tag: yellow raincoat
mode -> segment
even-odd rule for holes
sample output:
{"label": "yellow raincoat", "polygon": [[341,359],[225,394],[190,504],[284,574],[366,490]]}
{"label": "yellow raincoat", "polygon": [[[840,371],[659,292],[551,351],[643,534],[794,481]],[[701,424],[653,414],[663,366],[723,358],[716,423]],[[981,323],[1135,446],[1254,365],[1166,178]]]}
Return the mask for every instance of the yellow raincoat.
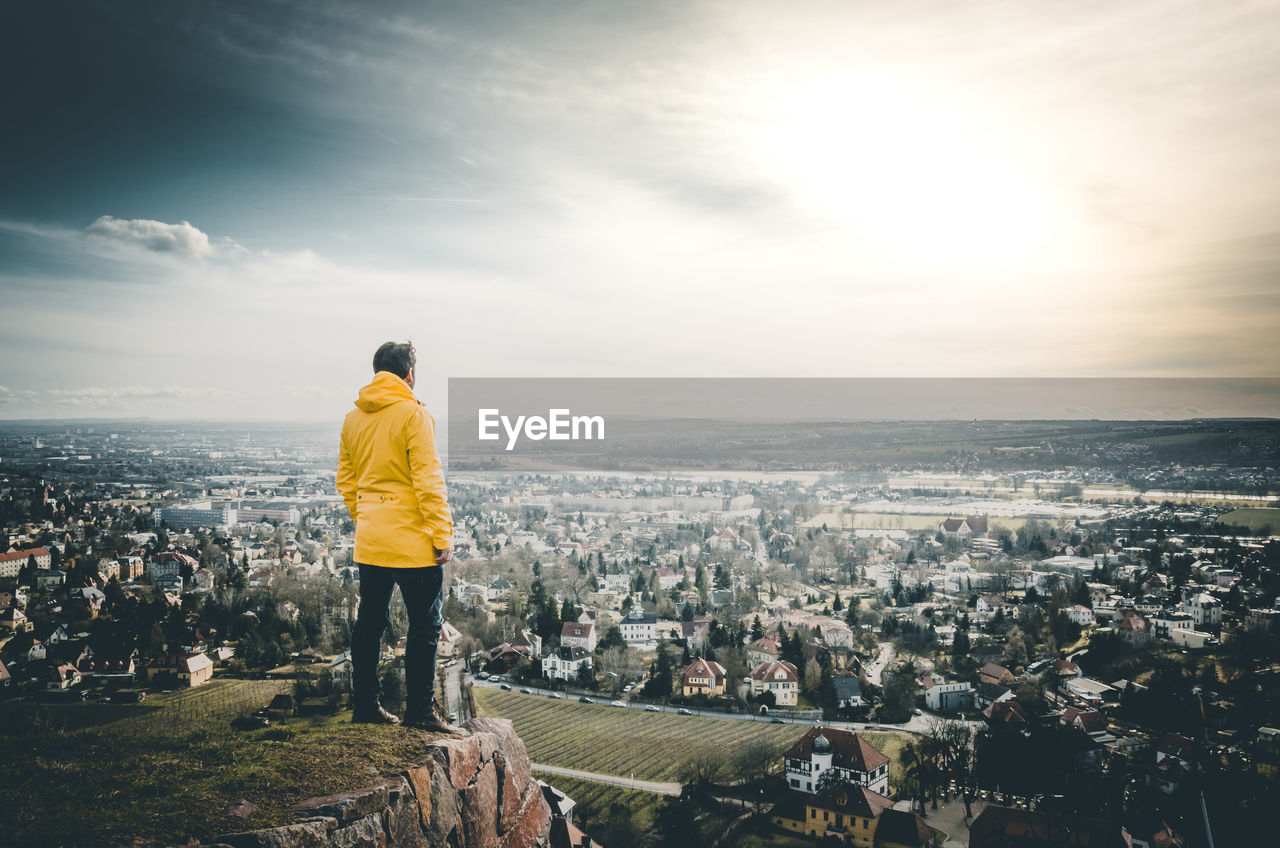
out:
{"label": "yellow raincoat", "polygon": [[402,378],[389,371],[379,371],[360,392],[354,409],[347,414],[341,431],[337,486],[356,525],[354,562],[391,567],[435,566],[434,548],[445,549],[452,541],[452,519],[440,460],[436,449],[434,421]]}

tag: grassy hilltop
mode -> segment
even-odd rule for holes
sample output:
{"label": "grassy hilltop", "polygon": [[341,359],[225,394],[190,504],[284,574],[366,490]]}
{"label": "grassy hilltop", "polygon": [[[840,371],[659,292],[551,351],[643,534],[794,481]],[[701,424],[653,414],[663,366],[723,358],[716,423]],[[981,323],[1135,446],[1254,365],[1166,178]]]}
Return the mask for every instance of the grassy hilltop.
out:
{"label": "grassy hilltop", "polygon": [[[0,771],[0,820],[5,821],[5,844],[32,846],[98,846],[140,837],[178,844],[192,837],[206,842],[221,834],[288,824],[294,819],[287,807],[306,798],[367,786],[378,773],[397,770],[418,758],[434,735],[405,729],[349,724],[350,714],[288,719],[288,724],[247,731],[231,729],[231,720],[247,711],[245,706],[264,706],[262,681],[218,680],[198,689],[157,696],[137,705],[0,703],[0,743],[4,750],[5,768]],[[224,806],[235,799],[245,799],[259,808],[247,820],[223,815]]]}

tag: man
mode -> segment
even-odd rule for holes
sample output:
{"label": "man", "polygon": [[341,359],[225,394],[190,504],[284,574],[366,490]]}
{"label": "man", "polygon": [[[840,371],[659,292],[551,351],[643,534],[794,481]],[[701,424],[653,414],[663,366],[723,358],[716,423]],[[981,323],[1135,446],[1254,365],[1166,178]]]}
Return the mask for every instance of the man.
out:
{"label": "man", "polygon": [[360,606],[352,637],[353,689],[353,723],[400,724],[400,719],[381,706],[378,660],[392,592],[398,584],[410,619],[405,655],[405,679],[407,691],[406,725],[441,732],[457,730],[433,710],[435,663],[441,625],[443,566],[452,556],[452,519],[435,438],[434,421],[413,394],[416,355],[412,344],[387,342],[379,347],[373,358],[374,380],[360,391],[354,410],[347,414],[341,431],[337,487],[356,526],[354,559],[360,570]]}

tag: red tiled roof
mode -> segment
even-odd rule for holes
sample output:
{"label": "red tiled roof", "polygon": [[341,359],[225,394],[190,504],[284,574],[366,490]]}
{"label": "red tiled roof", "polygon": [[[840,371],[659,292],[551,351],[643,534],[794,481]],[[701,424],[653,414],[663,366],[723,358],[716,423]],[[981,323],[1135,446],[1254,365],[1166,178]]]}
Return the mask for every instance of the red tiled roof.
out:
{"label": "red tiled roof", "polygon": [[821,734],[831,743],[833,754],[833,766],[863,772],[870,772],[882,765],[889,762],[889,758],[861,737],[856,732],[831,727],[815,728],[809,729],[785,754],[786,758],[811,759],[814,740]]}
{"label": "red tiled roof", "polygon": [[784,681],[798,683],[798,671],[795,665],[786,661],[768,661],[759,663],[749,674],[754,679],[764,681],[780,679],[776,676],[779,672],[784,672]]}
{"label": "red tiled roof", "polygon": [[777,638],[773,636],[765,636],[753,642],[750,646],[750,650],[777,655],[780,653],[780,649]]}
{"label": "red tiled roof", "polygon": [[876,818],[886,811],[892,809],[894,801],[865,787],[841,783],[837,783],[819,792],[807,806],[870,818]]}
{"label": "red tiled roof", "polygon": [[998,665],[994,663],[988,662],[979,670],[979,674],[990,676],[998,679],[1011,673],[1007,668]]}
{"label": "red tiled roof", "polygon": [[1020,704],[1015,700],[993,702],[984,712],[989,724],[1008,724],[1027,723],[1028,719]]}
{"label": "red tiled roof", "polygon": [[4,553],[0,553],[0,562],[9,562],[17,560],[21,560],[25,562],[32,554],[38,558],[51,555],[48,549],[42,547],[31,549]]}
{"label": "red tiled roof", "polygon": [[[726,670],[719,663],[698,658],[685,669],[682,678],[682,685],[690,686],[699,685],[716,685],[716,681],[723,680],[727,675]],[[711,683],[691,683],[692,678],[700,678]]]}
{"label": "red tiled roof", "polygon": [[589,639],[594,625],[591,623],[565,622],[562,627],[561,638],[574,638]]}
{"label": "red tiled roof", "polygon": [[984,533],[988,532],[988,515],[970,515],[964,521],[969,525],[970,529],[973,533]]}
{"label": "red tiled roof", "polygon": [[1113,827],[1101,820],[990,805],[981,812],[970,827],[969,844],[974,847],[1016,845],[1032,848],[1039,846],[1058,848],[1108,848],[1124,846],[1128,843],[1118,826]]}

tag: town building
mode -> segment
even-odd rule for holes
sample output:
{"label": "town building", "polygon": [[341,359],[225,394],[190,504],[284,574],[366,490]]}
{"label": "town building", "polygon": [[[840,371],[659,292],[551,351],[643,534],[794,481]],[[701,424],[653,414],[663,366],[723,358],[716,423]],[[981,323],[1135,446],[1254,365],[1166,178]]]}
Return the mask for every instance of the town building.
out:
{"label": "town building", "polygon": [[773,694],[776,706],[796,706],[798,702],[799,686],[799,675],[796,666],[787,661],[777,660],[769,662],[762,662],[750,671],[750,695],[759,696],[767,692]]}
{"label": "town building", "polygon": [[727,673],[723,666],[714,661],[698,658],[691,663],[684,671],[681,680],[681,694],[686,697],[694,695],[719,696],[725,694],[727,678]]}
{"label": "town building", "polygon": [[949,538],[968,538],[972,536],[978,536],[988,534],[988,515],[972,515],[963,519],[953,518],[944,519],[938,526],[938,532]]}
{"label": "town building", "polygon": [[1222,613],[1221,603],[1211,595],[1202,592],[1190,596],[1182,605],[1182,610],[1191,615],[1197,629],[1206,628],[1214,628],[1220,625]]}
{"label": "town building", "polygon": [[0,579],[17,577],[23,567],[27,566],[31,557],[35,557],[36,567],[40,569],[51,569],[52,561],[51,552],[46,548],[41,547],[22,550],[11,548],[8,552],[0,553]]}
{"label": "town building", "polygon": [[595,650],[598,641],[594,623],[575,622],[563,622],[561,634],[561,646],[579,647],[591,652]]}
{"label": "town building", "polygon": [[568,682],[577,678],[584,664],[589,670],[593,665],[593,653],[580,645],[562,645],[558,648],[548,653],[542,660],[542,674],[548,679],[556,679]]}
{"label": "town building", "polygon": [[942,712],[955,712],[966,709],[971,709],[974,704],[974,690],[972,684],[965,682],[937,683],[925,691],[925,705],[931,710]]}
{"label": "town building", "polygon": [[223,505],[215,507],[212,503],[206,502],[177,507],[155,508],[153,520],[156,527],[166,526],[171,529],[178,530],[204,528],[228,527],[237,523],[237,510],[229,506]]}
{"label": "town building", "polygon": [[194,687],[209,681],[213,675],[213,661],[203,652],[192,652],[190,653],[165,655],[158,657],[147,665],[146,672],[149,680],[154,680],[158,677],[172,675],[181,686]]}
{"label": "town building", "polygon": [[652,647],[655,643],[655,632],[657,617],[654,613],[637,610],[631,612],[622,619],[619,625],[624,639],[629,645],[640,647]]}
{"label": "town building", "polygon": [[778,637],[767,635],[751,643],[748,647],[748,661],[750,665],[754,666],[764,662],[772,661],[780,658],[781,652]]}
{"label": "town building", "polygon": [[876,836],[881,817],[893,811],[893,800],[864,787],[835,783],[812,795],[792,793],[775,807],[770,816],[775,826],[821,840],[838,840],[840,844],[870,847],[877,845]]}
{"label": "town building", "polygon": [[815,727],[808,730],[784,755],[785,780],[790,788],[810,794],[820,791],[818,783],[824,772],[833,774],[828,780],[838,780],[853,784],[883,795],[888,792],[888,768],[889,758],[853,731],[829,727]]}

